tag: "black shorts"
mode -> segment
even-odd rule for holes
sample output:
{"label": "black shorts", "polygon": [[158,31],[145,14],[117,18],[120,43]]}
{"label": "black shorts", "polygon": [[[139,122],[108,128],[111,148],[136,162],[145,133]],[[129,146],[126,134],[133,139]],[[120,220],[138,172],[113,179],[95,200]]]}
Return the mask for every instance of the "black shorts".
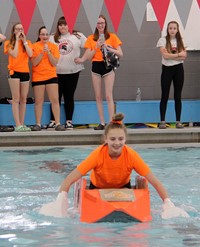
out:
{"label": "black shorts", "polygon": [[13,71],[15,72],[11,75],[9,74],[8,78],[12,78],[15,79],[13,78],[20,79],[20,82],[26,82],[30,81],[30,77],[29,73],[25,72],[19,72]]}
{"label": "black shorts", "polygon": [[[90,181],[89,189],[92,189],[90,190],[95,189],[100,189],[97,187]],[[128,183],[121,187],[122,188],[126,188],[131,189],[132,187],[131,186],[131,182],[129,181]]]}
{"label": "black shorts", "polygon": [[94,61],[93,63],[92,61],[92,72],[96,74],[101,76],[102,77],[106,76],[108,74],[112,71],[114,70],[112,69],[106,69],[104,61],[98,62]]}
{"label": "black shorts", "polygon": [[43,81],[32,82],[32,87],[37,86],[51,84],[58,84],[58,79],[59,78],[56,77]]}

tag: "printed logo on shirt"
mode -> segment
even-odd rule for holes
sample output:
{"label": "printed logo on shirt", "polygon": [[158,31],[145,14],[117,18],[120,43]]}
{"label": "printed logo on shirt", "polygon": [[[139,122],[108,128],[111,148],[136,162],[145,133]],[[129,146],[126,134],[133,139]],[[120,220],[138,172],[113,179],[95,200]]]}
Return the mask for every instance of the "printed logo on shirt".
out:
{"label": "printed logo on shirt", "polygon": [[66,55],[72,52],[73,48],[73,43],[69,40],[62,40],[64,41],[60,41],[59,46],[59,51],[61,55]]}

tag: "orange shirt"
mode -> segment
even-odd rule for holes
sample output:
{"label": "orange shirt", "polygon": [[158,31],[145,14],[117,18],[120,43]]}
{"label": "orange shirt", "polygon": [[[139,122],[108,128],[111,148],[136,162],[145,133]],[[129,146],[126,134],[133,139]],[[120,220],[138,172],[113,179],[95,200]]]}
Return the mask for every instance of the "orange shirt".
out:
{"label": "orange shirt", "polygon": [[[53,66],[50,62],[48,56],[49,55],[45,52],[44,54],[43,52],[44,44],[40,41],[33,44],[33,54],[32,58],[36,57],[41,53],[43,53],[43,55],[42,59],[36,66],[32,66],[32,80],[33,82],[42,81],[48,80],[52,78],[57,77],[56,70],[56,66]],[[59,51],[57,45],[50,42],[46,43],[48,44],[49,49],[54,57],[57,58],[61,57],[60,56]]]}
{"label": "orange shirt", "polygon": [[[25,49],[24,51],[22,40],[18,41],[18,55],[15,59],[13,56],[9,55],[8,58],[8,67],[9,71],[14,71],[18,72],[29,73],[29,57]],[[6,40],[4,46],[4,53],[7,54],[8,54],[8,52],[11,48],[9,44],[9,40]],[[32,48],[32,44],[31,41],[27,40],[29,47]]]}
{"label": "orange shirt", "polygon": [[[112,33],[108,33],[110,34],[109,40],[108,38],[105,42],[106,44],[111,46],[116,49],[118,46],[122,45],[122,43],[119,38],[118,38],[116,34]],[[86,44],[85,42],[85,46],[86,50],[88,48],[92,50],[93,50],[97,47],[96,46],[97,41],[94,41],[93,38],[94,37],[93,34],[91,35],[87,38]],[[103,61],[103,56],[101,51],[99,47],[97,50],[96,48],[96,53],[94,55],[92,59],[92,61]]]}
{"label": "orange shirt", "polygon": [[91,169],[92,171],[90,177],[91,181],[96,187],[101,188],[121,188],[130,181],[130,177],[132,170],[135,170],[138,174],[142,176],[146,176],[150,172],[150,168],[148,166],[142,159],[138,154],[138,153],[126,145],[123,147],[122,152],[119,158],[115,160],[111,159],[108,153],[108,145],[101,145],[96,149],[83,161],[77,167],[78,171],[83,175],[86,175]]}

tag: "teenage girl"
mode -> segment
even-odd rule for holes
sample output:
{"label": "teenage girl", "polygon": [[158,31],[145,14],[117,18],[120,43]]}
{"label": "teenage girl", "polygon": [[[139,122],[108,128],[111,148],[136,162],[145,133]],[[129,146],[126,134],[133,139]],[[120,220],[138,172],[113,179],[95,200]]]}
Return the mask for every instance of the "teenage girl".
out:
{"label": "teenage girl", "polygon": [[33,44],[33,52],[34,50],[33,56],[31,60],[33,65],[32,70],[32,85],[34,93],[35,101],[35,107],[36,125],[32,129],[32,131],[41,131],[41,125],[42,111],[45,93],[46,90],[50,101],[52,106],[52,110],[55,118],[55,131],[62,131],[66,129],[60,123],[60,107],[58,97],[58,79],[56,73],[56,67],[59,57],[60,57],[59,53],[58,46],[49,41],[49,35],[47,30],[45,26],[42,26],[38,32],[38,38],[37,42]]}
{"label": "teenage girl", "polygon": [[[69,28],[65,19],[65,17],[60,17],[57,23],[57,28],[55,34],[50,36],[50,41],[54,43],[59,47],[60,57],[57,64],[56,69],[58,78],[59,96],[59,103],[61,104],[62,95],[64,99],[64,108],[65,112],[66,120],[65,126],[67,130],[73,130],[73,125],[74,101],[74,96],[77,86],[79,78],[80,73],[84,68],[83,64],[78,64],[74,62],[75,58],[79,57],[81,53],[81,49],[84,48],[85,40],[86,42],[86,37],[80,32],[74,31],[70,34]],[[55,127],[55,121],[52,113],[51,116],[51,121],[48,127]]]}
{"label": "teenage girl", "polygon": [[108,32],[108,27],[106,18],[101,14],[98,19],[97,25],[94,34],[90,35],[87,40],[85,45],[86,51],[82,57],[76,60],[77,63],[81,63],[88,59],[92,61],[92,79],[98,111],[100,120],[100,124],[93,129],[98,130],[103,130],[105,127],[105,122],[103,106],[102,79],[105,84],[105,95],[108,107],[109,121],[111,121],[114,111],[113,89],[115,78],[115,74],[114,69],[106,67],[103,56],[102,52],[102,48],[105,48],[111,52],[116,54],[118,57],[122,57],[123,53],[121,47],[122,43],[115,33]]}
{"label": "teenage girl", "polygon": [[183,87],[184,79],[184,72],[183,63],[187,56],[187,53],[179,30],[179,26],[176,21],[172,21],[168,23],[167,29],[167,33],[166,37],[160,38],[157,44],[157,48],[159,46],[162,57],[162,64],[161,85],[161,89],[160,114],[161,122],[159,125],[159,129],[166,129],[165,115],[166,115],[167,104],[169,96],[170,87],[173,80],[174,92],[175,107],[176,119],[176,128],[183,128],[181,121],[180,123],[182,106],[181,97]]}
{"label": "teenage girl", "polygon": [[31,58],[33,53],[31,41],[27,40],[24,31],[24,29],[21,23],[17,23],[12,26],[11,35],[9,40],[5,41],[4,48],[4,53],[8,55],[8,80],[11,92],[12,98],[12,110],[16,126],[14,130],[18,132],[31,131],[31,129],[27,127],[24,123],[26,109],[26,105],[27,97],[29,90],[30,75],[29,74],[29,58]]}

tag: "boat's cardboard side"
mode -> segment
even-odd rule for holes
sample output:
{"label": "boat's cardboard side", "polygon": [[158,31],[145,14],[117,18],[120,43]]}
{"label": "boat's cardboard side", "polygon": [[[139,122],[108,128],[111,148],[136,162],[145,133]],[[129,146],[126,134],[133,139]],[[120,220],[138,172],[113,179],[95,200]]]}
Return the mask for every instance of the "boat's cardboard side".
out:
{"label": "boat's cardboard side", "polygon": [[150,211],[150,194],[148,189],[148,185],[145,189],[123,189],[103,190],[95,189],[91,190],[87,189],[87,183],[86,179],[82,179],[76,184],[75,193],[75,207],[79,208],[80,216],[80,221],[89,223],[111,221],[119,222],[134,221],[145,222],[153,220]]}

